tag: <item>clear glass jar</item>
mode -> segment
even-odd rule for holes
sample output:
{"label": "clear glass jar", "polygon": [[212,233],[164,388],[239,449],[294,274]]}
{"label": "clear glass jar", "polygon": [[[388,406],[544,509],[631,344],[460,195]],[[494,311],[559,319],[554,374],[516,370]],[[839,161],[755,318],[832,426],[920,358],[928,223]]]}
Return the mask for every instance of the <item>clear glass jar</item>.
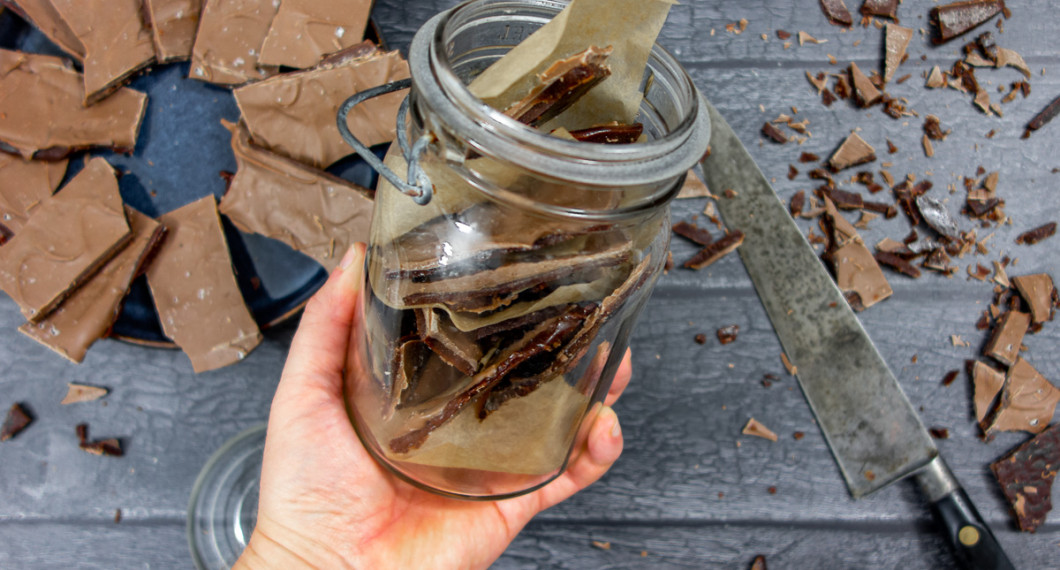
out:
{"label": "clear glass jar", "polygon": [[[559,475],[581,445],[625,351],[632,327],[666,261],[669,239],[669,204],[689,170],[705,152],[710,130],[700,95],[680,65],[658,45],[653,47],[641,88],[645,95],[638,117],[648,140],[626,145],[594,144],[559,138],[523,125],[480,102],[465,87],[475,76],[561,10],[565,2],[518,0],[472,0],[434,18],[418,31],[409,52],[412,80],[408,134],[411,141],[427,134],[432,142],[416,161],[433,186],[432,199],[422,206],[381,178],[369,245],[363,313],[351,343],[345,388],[348,409],[359,437],[380,463],[419,487],[450,496],[494,499],[518,495],[542,486]],[[392,149],[385,162],[401,177],[407,172],[406,158]]]}

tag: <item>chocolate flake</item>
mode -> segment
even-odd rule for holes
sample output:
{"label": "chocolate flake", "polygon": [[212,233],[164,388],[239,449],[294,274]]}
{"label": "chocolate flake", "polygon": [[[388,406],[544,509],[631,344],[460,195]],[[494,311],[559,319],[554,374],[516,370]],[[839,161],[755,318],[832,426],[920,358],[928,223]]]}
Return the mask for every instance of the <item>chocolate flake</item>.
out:
{"label": "chocolate flake", "polygon": [[716,332],[717,338],[722,345],[730,344],[736,340],[739,332],[739,326],[735,324],[719,328]]}
{"label": "chocolate flake", "polygon": [[696,334],[693,341],[700,345],[704,345],[707,341],[707,336],[702,333],[698,333],[700,334]]}
{"label": "chocolate flake", "polygon": [[788,172],[787,177],[790,180],[794,180],[794,179],[799,173],[798,169],[796,169],[794,165],[789,164],[789,168]]}
{"label": "chocolate flake", "polygon": [[106,388],[88,385],[73,383],[68,383],[68,391],[66,395],[60,403],[63,405],[92,401],[100,399],[109,392]]}
{"label": "chocolate flake", "polygon": [[948,439],[950,434],[948,428],[933,427],[928,429],[930,434],[934,439]]}
{"label": "chocolate flake", "polygon": [[1034,532],[1045,520],[1052,508],[1051,497],[1051,489],[1057,473],[1060,469],[1060,424],[1057,424],[1009,452],[1006,456],[991,464],[991,469],[1015,515],[1020,529],[1026,532]]}
{"label": "chocolate flake", "polygon": [[802,213],[805,202],[805,191],[800,190],[793,195],[789,203],[789,211],[792,217],[797,217]]}
{"label": "chocolate flake", "polygon": [[1031,322],[1031,318],[1029,314],[1017,311],[1007,311],[1001,318],[984,350],[984,355],[992,357],[1007,365],[1012,365],[1018,357],[1021,344]]}
{"label": "chocolate flake", "polygon": [[690,259],[683,264],[683,267],[696,270],[709,266],[724,256],[730,253],[742,244],[744,237],[743,232],[738,230],[730,230],[720,239],[705,247],[698,252]]}
{"label": "chocolate flake", "polygon": [[1030,122],[1026,125],[1026,129],[1023,138],[1027,138],[1031,132],[1040,129],[1056,117],[1060,112],[1060,95],[1052,101],[1040,112],[1032,118]]}
{"label": "chocolate flake", "polygon": [[673,225],[672,230],[676,234],[702,246],[707,246],[714,242],[713,238],[708,230],[686,221],[682,221]]}
{"label": "chocolate flake", "polygon": [[782,144],[788,142],[788,137],[783,132],[770,122],[766,121],[763,125],[761,129],[762,134],[774,142]]}
{"label": "chocolate flake", "polygon": [[864,0],[859,12],[865,16],[873,16],[884,17],[892,19],[897,19],[897,8],[900,0]]}
{"label": "chocolate flake", "polygon": [[941,128],[940,121],[938,117],[934,115],[927,115],[923,124],[924,133],[933,140],[944,140],[951,131],[949,130],[943,131]]}
{"label": "chocolate flake", "polygon": [[88,425],[84,423],[75,426],[75,432],[78,438],[80,449],[92,454],[104,456],[121,457],[123,453],[122,445],[120,440],[116,438],[109,438],[101,440],[89,441],[88,437],[89,433]]}
{"label": "chocolate flake", "polygon": [[959,374],[959,370],[955,369],[948,372],[943,378],[941,382],[942,386],[950,386],[956,379]]}
{"label": "chocolate flake", "polygon": [[852,62],[849,67],[849,72],[854,88],[855,95],[858,105],[863,108],[873,105],[879,102],[881,98],[881,93],[856,64]]}
{"label": "chocolate flake", "polygon": [[887,23],[885,31],[884,82],[890,82],[897,70],[900,64],[905,60],[908,46],[913,35],[913,30],[891,23]]}
{"label": "chocolate flake", "polygon": [[1009,369],[1003,389],[995,411],[988,420],[987,434],[996,431],[1025,431],[1035,434],[1042,432],[1048,427],[1060,398],[1060,390],[1053,385],[1024,359],[1019,358]]}
{"label": "chocolate flake", "polygon": [[819,160],[819,156],[813,153],[806,152],[802,152],[798,159],[800,163],[806,163],[815,162]]}
{"label": "chocolate flake", "polygon": [[778,441],[778,436],[771,430],[753,418],[750,418],[743,428],[741,433],[766,439],[774,442]]}
{"label": "chocolate flake", "polygon": [[920,270],[906,260],[896,254],[882,251],[879,251],[873,256],[876,261],[893,269],[900,273],[912,278],[918,278],[921,274]]}
{"label": "chocolate flake", "polygon": [[12,438],[27,427],[34,420],[20,403],[14,403],[9,410],[0,429],[0,441],[6,441]]}
{"label": "chocolate flake", "polygon": [[1056,233],[1057,226],[1057,222],[1050,222],[1027,231],[1017,236],[1015,242],[1018,244],[1032,245],[1052,236]]}
{"label": "chocolate flake", "polygon": [[612,72],[605,62],[613,49],[609,47],[603,48],[591,46],[585,50],[555,62],[548,68],[538,75],[538,84],[523,98],[513,103],[505,109],[504,113],[520,122],[533,127],[545,123],[561,113],[572,105],[593,87],[608,77]]}
{"label": "chocolate flake", "polygon": [[829,164],[834,173],[847,168],[876,160],[875,150],[859,136],[856,132],[852,132],[841,144],[835,152],[829,159]]}
{"label": "chocolate flake", "polygon": [[935,29],[935,33],[932,39],[935,44],[941,44],[970,31],[988,21],[999,13],[1006,11],[1004,0],[966,0],[951,3],[946,5],[932,8],[929,13],[929,18]]}
{"label": "chocolate flake", "polygon": [[926,87],[934,89],[944,87],[946,83],[942,72],[938,66],[933,66],[926,80]]}
{"label": "chocolate flake", "polygon": [[1041,323],[1051,319],[1056,291],[1053,281],[1047,273],[1012,277],[1011,280],[1030,308],[1033,323]]}
{"label": "chocolate flake", "polygon": [[820,0],[820,5],[824,14],[832,24],[836,25],[849,27],[853,25],[853,19],[843,0]]}

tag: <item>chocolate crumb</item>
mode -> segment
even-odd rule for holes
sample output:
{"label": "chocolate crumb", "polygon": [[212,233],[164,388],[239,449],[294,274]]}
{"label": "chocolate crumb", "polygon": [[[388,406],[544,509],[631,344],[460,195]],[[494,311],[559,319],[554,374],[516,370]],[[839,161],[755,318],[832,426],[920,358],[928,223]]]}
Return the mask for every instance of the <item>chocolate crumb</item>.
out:
{"label": "chocolate crumb", "polygon": [[735,324],[719,328],[716,332],[717,338],[722,345],[730,344],[736,340],[739,332],[739,326]]}
{"label": "chocolate crumb", "polygon": [[919,269],[901,257],[893,253],[883,251],[879,251],[875,253],[874,257],[878,263],[885,265],[900,273],[912,278],[916,278],[920,277],[921,273]]}
{"label": "chocolate crumb", "polygon": [[946,428],[937,427],[933,427],[928,429],[930,434],[934,439],[949,439],[949,430]]}
{"label": "chocolate crumb", "polygon": [[1056,233],[1057,226],[1057,222],[1049,222],[1033,229],[1027,231],[1017,236],[1015,241],[1017,244],[1032,245],[1052,236]]}
{"label": "chocolate crumb", "polygon": [[742,244],[744,236],[743,232],[736,230],[731,230],[720,239],[705,247],[683,264],[684,267],[697,270],[701,269],[715,262],[722,257],[730,253]]}
{"label": "chocolate crumb", "polygon": [[802,152],[800,155],[799,159],[798,159],[800,163],[804,163],[815,162],[819,160],[819,156],[813,153],[806,152]]}
{"label": "chocolate crumb", "polygon": [[948,372],[943,378],[941,382],[943,386],[950,386],[956,379],[959,374],[959,370],[955,369]]}
{"label": "chocolate crumb", "polygon": [[115,524],[119,524],[121,522],[122,518],[122,510],[119,508],[115,510],[114,518],[114,522]]}
{"label": "chocolate crumb", "polygon": [[34,420],[20,403],[14,403],[9,410],[0,429],[0,441],[6,441],[12,438],[25,429]]}
{"label": "chocolate crumb", "polygon": [[789,170],[787,176],[788,180],[793,180],[799,173],[798,169],[796,169],[794,165],[789,164]]}
{"label": "chocolate crumb", "polygon": [[770,441],[774,442],[778,441],[778,436],[771,430],[753,418],[750,418],[742,430],[741,434],[754,436],[770,440]]}
{"label": "chocolate crumb", "polygon": [[864,476],[867,480],[872,481],[876,478],[875,474],[872,470],[868,470],[864,472]]}
{"label": "chocolate crumb", "polygon": [[886,142],[889,154],[894,154],[898,152],[898,147],[892,142],[888,139]]}
{"label": "chocolate crumb", "polygon": [[705,334],[701,333],[695,335],[694,340],[697,344],[703,345],[707,342],[707,338]]}
{"label": "chocolate crumb", "polygon": [[777,29],[779,30],[776,30],[776,36],[781,40],[786,40],[790,38],[792,34],[791,33],[781,29]]}
{"label": "chocolate crumb", "polygon": [[769,494],[774,495],[777,493],[777,489],[776,486],[769,486],[767,490]]}
{"label": "chocolate crumb", "polygon": [[846,168],[869,162],[876,160],[875,150],[855,132],[852,132],[841,144],[829,160],[829,164],[834,173]]}
{"label": "chocolate crumb", "polygon": [[943,131],[941,128],[940,121],[938,117],[934,115],[927,115],[924,122],[923,127],[924,133],[933,140],[944,140],[951,131],[949,130]]}
{"label": "chocolate crumb", "polygon": [[751,565],[750,570],[767,570],[766,560],[764,555],[757,555],[753,560]]}
{"label": "chocolate crumb", "polygon": [[801,431],[795,431],[792,435],[794,440],[800,440],[804,438],[805,437],[805,433]]}
{"label": "chocolate crumb", "polygon": [[605,550],[611,550],[611,543],[606,541],[591,540],[592,546],[598,549]]}
{"label": "chocolate crumb", "polygon": [[766,121],[763,125],[761,129],[762,134],[774,142],[781,144],[788,142],[788,137],[774,125],[770,122]]}

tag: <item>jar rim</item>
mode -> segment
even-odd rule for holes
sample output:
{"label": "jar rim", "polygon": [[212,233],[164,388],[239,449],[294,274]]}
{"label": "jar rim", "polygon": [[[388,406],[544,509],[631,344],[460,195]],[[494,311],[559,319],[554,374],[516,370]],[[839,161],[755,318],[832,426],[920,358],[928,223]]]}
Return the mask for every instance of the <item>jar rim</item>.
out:
{"label": "jar rim", "polygon": [[[705,152],[709,142],[710,126],[702,96],[680,63],[656,42],[652,48],[648,63],[667,70],[676,79],[675,83],[688,103],[688,108],[680,122],[659,138],[631,145],[591,144],[559,138],[522,124],[490,106],[471,93],[452,69],[446,49],[446,27],[454,17],[495,0],[469,0],[429,20],[414,37],[409,54],[414,86],[446,125],[480,153],[498,158],[519,156],[521,167],[553,177],[593,186],[625,186],[654,183],[679,176],[695,165]],[[530,5],[557,13],[569,2],[561,0],[535,0]]]}

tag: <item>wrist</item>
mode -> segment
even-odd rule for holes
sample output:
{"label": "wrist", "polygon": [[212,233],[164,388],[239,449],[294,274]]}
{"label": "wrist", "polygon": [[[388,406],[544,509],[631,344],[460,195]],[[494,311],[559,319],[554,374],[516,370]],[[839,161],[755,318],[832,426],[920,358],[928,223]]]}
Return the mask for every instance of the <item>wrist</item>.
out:
{"label": "wrist", "polygon": [[275,539],[270,534],[259,529],[255,529],[243,552],[233,566],[233,570],[281,570],[309,568],[352,568],[347,562],[338,557],[331,556],[330,550],[309,545],[305,548],[294,548]]}

